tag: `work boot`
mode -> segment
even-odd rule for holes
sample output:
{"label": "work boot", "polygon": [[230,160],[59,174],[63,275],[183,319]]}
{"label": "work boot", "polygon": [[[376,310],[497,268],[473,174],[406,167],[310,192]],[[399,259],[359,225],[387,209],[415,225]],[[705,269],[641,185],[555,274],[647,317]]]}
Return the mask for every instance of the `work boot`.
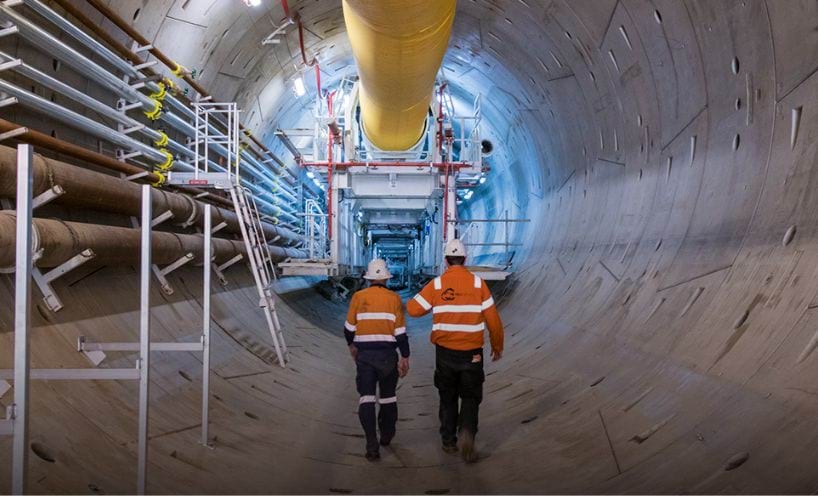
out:
{"label": "work boot", "polygon": [[365,457],[368,461],[372,462],[380,460],[380,456],[379,451],[375,450],[376,451],[367,451],[365,455]]}
{"label": "work boot", "polygon": [[381,438],[379,442],[380,446],[386,447],[389,446],[394,436],[391,436],[387,437],[381,436]]}
{"label": "work boot", "polygon": [[478,458],[474,442],[474,435],[468,431],[461,431],[459,438],[459,448],[461,452],[462,459],[467,463],[472,463],[476,462]]}
{"label": "work boot", "polygon": [[458,452],[458,448],[456,444],[449,444],[443,443],[442,446],[443,451],[448,454],[455,454]]}

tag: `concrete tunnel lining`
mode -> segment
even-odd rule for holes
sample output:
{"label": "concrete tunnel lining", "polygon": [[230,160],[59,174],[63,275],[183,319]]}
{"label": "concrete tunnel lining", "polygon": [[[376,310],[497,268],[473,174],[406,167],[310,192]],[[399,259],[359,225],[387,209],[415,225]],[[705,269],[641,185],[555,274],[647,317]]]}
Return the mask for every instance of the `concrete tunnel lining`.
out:
{"label": "concrete tunnel lining", "polygon": [[[432,354],[423,322],[409,321],[414,368],[398,392],[401,421],[395,447],[376,468],[361,458],[352,367],[340,337],[344,308],[319,297],[305,281],[283,296],[282,314],[294,360],[289,370],[276,369],[248,278],[234,271],[229,286],[215,294],[213,435],[217,436],[215,451],[197,447],[198,358],[156,353],[152,402],[150,491],[160,493],[368,492],[547,493],[811,493],[818,488],[814,461],[818,333],[815,233],[818,183],[815,140],[818,40],[810,24],[816,3],[750,0],[460,1],[445,66],[463,101],[480,90],[496,153],[491,159],[493,178],[461,212],[463,217],[510,215],[532,218],[532,225],[515,230],[517,271],[512,282],[494,289],[507,329],[507,357],[489,367],[479,440],[485,459],[471,468],[437,450],[436,394],[431,382]],[[270,27],[266,14],[215,1],[210,11],[188,2],[126,2],[111,5],[153,41],[187,63],[204,67],[202,83],[224,99],[235,99],[249,110],[246,123],[272,147],[274,127],[297,127],[304,104],[287,96],[298,44],[282,43],[264,58],[256,45]],[[131,492],[135,475],[136,386],[123,383],[34,384],[32,440],[46,447],[55,463],[31,457],[35,492]],[[33,362],[83,368],[87,363],[74,350],[77,335],[131,341],[136,337],[138,280],[132,267],[85,268],[55,286],[65,295],[65,309],[53,315],[39,303],[32,342]],[[187,268],[172,276],[177,293],[169,297],[154,289],[156,339],[181,340],[192,336],[200,321],[199,272]],[[323,55],[329,81],[338,80],[350,59],[338,2],[290,2],[307,21],[309,50]],[[9,366],[13,314],[0,315],[0,366]],[[0,437],[0,480],[9,481],[10,440]],[[10,309],[14,281],[3,275],[0,302]],[[111,354],[109,366],[129,366],[132,356]],[[10,109],[11,121],[25,121],[26,112]],[[60,74],[80,85],[83,79],[64,70]],[[276,1],[268,4],[272,17],[281,15]]]}

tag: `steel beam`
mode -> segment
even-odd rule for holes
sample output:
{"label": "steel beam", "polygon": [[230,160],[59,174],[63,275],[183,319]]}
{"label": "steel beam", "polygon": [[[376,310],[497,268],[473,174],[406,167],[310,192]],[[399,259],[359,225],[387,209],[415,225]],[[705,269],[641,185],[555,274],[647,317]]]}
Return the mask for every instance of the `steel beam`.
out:
{"label": "steel beam", "polygon": [[202,349],[203,353],[202,366],[202,421],[201,444],[209,446],[209,399],[210,377],[210,337],[211,315],[211,292],[212,250],[211,241],[213,230],[212,223],[211,206],[207,205],[204,212],[204,253],[203,276],[203,297],[202,301],[203,313],[203,320]]}
{"label": "steel beam", "polygon": [[30,349],[31,276],[33,267],[32,252],[32,219],[33,201],[32,197],[33,179],[32,169],[33,147],[29,145],[18,145],[17,166],[17,193],[15,292],[14,369],[9,376],[14,378],[14,413],[12,427],[14,432],[12,454],[12,494],[27,494],[27,470],[29,447],[29,409]]}
{"label": "steel beam", "polygon": [[137,494],[144,495],[146,491],[147,475],[148,439],[148,413],[150,386],[149,374],[150,370],[150,304],[151,258],[152,211],[151,190],[150,185],[143,185],[142,189],[140,265],[140,329],[139,383],[138,447],[137,452],[138,461],[137,472]]}
{"label": "steel beam", "polygon": [[[45,368],[40,369],[29,369],[29,380],[47,380],[51,381],[58,380],[135,380],[139,379],[139,369],[121,368],[102,369],[88,368],[75,369],[65,368],[57,368],[53,369]],[[15,391],[17,391],[17,385],[18,381],[15,377],[15,369],[0,369],[0,380],[13,380],[15,383]],[[15,407],[15,421],[18,417],[18,413],[19,409]]]}
{"label": "steel beam", "polygon": [[[82,340],[78,349],[85,352],[94,351],[105,351],[128,352],[141,351],[140,343],[134,342],[90,342]],[[202,351],[203,347],[201,342],[169,342],[159,343],[153,342],[150,346],[150,351],[175,352],[193,352]]]}

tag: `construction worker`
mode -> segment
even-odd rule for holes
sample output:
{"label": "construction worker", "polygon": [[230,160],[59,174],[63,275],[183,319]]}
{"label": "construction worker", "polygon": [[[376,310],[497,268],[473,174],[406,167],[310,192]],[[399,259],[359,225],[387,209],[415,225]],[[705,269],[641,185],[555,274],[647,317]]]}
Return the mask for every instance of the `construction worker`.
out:
{"label": "construction worker", "polygon": [[[410,352],[401,298],[394,292],[386,288],[387,281],[392,277],[384,260],[375,258],[369,264],[364,277],[369,283],[369,287],[355,293],[352,297],[345,324],[345,335],[350,352],[357,365],[356,387],[360,396],[358,413],[366,438],[366,460],[373,461],[380,459],[379,446],[388,446],[396,434],[397,408],[396,388],[399,377],[403,377],[408,373]],[[380,442],[376,430],[376,402],[380,404],[380,410],[377,416],[377,428],[380,432]],[[396,347],[400,353],[400,359],[397,358]]]}
{"label": "construction worker", "polygon": [[446,244],[444,253],[448,269],[443,274],[427,284],[407,305],[408,314],[416,318],[433,311],[431,341],[436,347],[436,367],[434,375],[434,383],[439,392],[440,402],[439,408],[440,432],[444,451],[452,454],[460,451],[464,460],[469,463],[476,461],[477,455],[474,444],[474,438],[478,429],[478,412],[482,397],[482,387],[485,377],[483,369],[484,329],[489,328],[492,362],[502,358],[504,337],[503,326],[489,289],[482,279],[468,271],[464,266],[466,255],[465,245],[458,239],[453,239]]}

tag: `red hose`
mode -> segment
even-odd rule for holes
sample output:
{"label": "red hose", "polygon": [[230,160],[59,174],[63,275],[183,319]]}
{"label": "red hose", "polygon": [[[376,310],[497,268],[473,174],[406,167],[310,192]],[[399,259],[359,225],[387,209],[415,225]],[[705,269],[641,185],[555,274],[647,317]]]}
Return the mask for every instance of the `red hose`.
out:
{"label": "red hose", "polygon": [[333,238],[332,224],[333,218],[332,200],[333,194],[332,182],[333,160],[333,144],[335,136],[331,127],[328,128],[328,149],[327,156],[328,154],[327,173],[327,203],[328,235],[330,242]]}
{"label": "red hose", "polygon": [[315,68],[316,78],[316,83],[319,99],[322,93],[320,73],[320,67],[316,58],[314,56],[308,63],[304,44],[303,27],[300,17],[299,16],[297,20],[298,29],[300,50],[302,58],[302,61],[306,66]]}
{"label": "red hose", "polygon": [[322,93],[320,71],[320,67],[316,58],[314,57],[309,61],[307,60],[304,42],[303,27],[300,17],[297,12],[295,18],[291,17],[289,6],[287,0],[281,0],[281,4],[286,18],[296,23],[297,22],[300,50],[302,61],[306,67],[315,67],[316,81],[316,85],[319,97],[319,99]]}
{"label": "red hose", "polygon": [[330,117],[334,117],[333,102],[334,96],[336,92],[337,91],[333,91],[327,94],[327,102],[328,114]]}

